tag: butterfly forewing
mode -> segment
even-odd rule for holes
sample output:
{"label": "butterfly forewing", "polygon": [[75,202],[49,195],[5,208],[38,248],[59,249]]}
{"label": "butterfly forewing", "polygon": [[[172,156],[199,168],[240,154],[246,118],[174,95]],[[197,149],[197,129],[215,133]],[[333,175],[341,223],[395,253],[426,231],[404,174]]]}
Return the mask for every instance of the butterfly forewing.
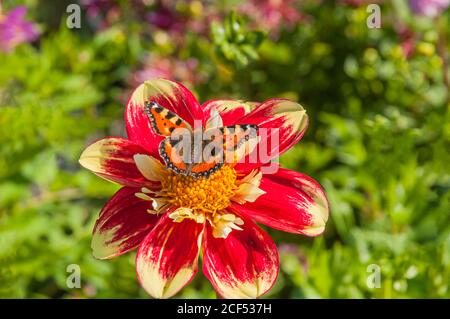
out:
{"label": "butterfly forewing", "polygon": [[147,102],[144,109],[150,121],[151,126],[154,132],[160,135],[165,136],[169,136],[173,133],[175,129],[180,128],[190,129],[190,125],[183,120],[183,119],[174,113],[154,102]]}

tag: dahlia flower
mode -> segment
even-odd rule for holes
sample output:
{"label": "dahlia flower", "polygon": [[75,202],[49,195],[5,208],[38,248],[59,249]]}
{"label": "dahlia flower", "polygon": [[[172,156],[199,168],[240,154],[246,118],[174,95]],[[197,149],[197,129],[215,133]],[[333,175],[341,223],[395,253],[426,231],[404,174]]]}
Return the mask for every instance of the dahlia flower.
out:
{"label": "dahlia flower", "polygon": [[[192,280],[198,269],[198,260],[201,255],[203,272],[219,295],[225,298],[256,298],[270,290],[276,280],[279,268],[277,247],[269,235],[258,226],[257,222],[282,231],[315,237],[323,232],[328,218],[329,206],[324,192],[318,183],[306,175],[281,168],[271,174],[263,174],[268,161],[251,162],[244,159],[235,163],[222,165],[207,176],[196,177],[174,171],[161,151],[160,144],[166,138],[157,133],[149,119],[149,105],[153,105],[157,114],[166,114],[165,126],[168,120],[179,117],[176,122],[183,120],[189,125],[199,122],[202,127],[259,127],[254,150],[264,144],[270,144],[267,150],[268,157],[273,158],[286,151],[301,139],[307,127],[308,118],[302,106],[286,99],[271,99],[261,103],[226,100],[213,100],[200,105],[192,93],[181,84],[163,79],[152,79],[140,85],[133,93],[126,106],[125,119],[128,138],[110,137],[99,140],[86,148],[79,159],[81,165],[103,178],[123,186],[104,206],[94,227],[92,243],[93,255],[101,260],[121,255],[137,247],[136,268],[138,278],[143,288],[154,298],[167,298],[173,296]],[[269,142],[271,132],[264,137],[260,132],[277,127],[278,143]]]}

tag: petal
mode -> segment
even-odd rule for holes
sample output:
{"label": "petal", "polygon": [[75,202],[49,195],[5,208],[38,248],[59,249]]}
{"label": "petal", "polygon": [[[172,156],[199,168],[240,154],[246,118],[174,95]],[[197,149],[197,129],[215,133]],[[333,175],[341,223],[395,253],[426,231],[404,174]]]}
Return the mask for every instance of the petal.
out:
{"label": "petal", "polygon": [[244,223],[241,227],[243,230],[232,231],[226,238],[214,238],[211,226],[207,224],[203,245],[203,271],[206,276],[220,295],[226,298],[256,298],[264,294],[272,287],[276,280],[279,267],[278,254],[276,246],[270,236],[249,219],[244,219]]}
{"label": "petal", "polygon": [[85,168],[90,170],[101,177],[113,182],[126,186],[138,187],[144,184],[152,184],[145,179],[136,166],[133,156],[138,153],[147,153],[144,149],[129,140],[118,137],[111,137],[97,141],[86,148],[80,156],[79,163]]}
{"label": "petal", "polygon": [[217,110],[222,119],[223,125],[226,126],[235,124],[238,119],[251,112],[260,103],[252,102],[247,102],[236,100],[211,100],[201,104],[205,115],[213,115],[213,110]]}
{"label": "petal", "polygon": [[212,108],[209,112],[209,116],[205,126],[205,129],[215,128],[219,128],[223,126],[223,123],[222,118],[219,112],[214,108]]}
{"label": "petal", "polygon": [[266,163],[282,154],[299,141],[306,131],[308,124],[308,117],[303,107],[299,104],[286,99],[269,99],[255,108],[249,113],[237,120],[235,124],[256,124],[260,128],[258,133],[260,140],[257,151],[257,158],[250,158],[255,154],[251,154],[241,163],[234,168],[239,171],[243,171],[258,167],[262,164]]}
{"label": "petal", "polygon": [[133,158],[138,169],[144,177],[148,180],[156,182],[160,182],[166,176],[166,171],[163,164],[159,161],[153,157],[143,154],[135,154]]}
{"label": "petal", "polygon": [[257,171],[258,170],[253,170],[246,176],[237,182],[238,187],[235,191],[234,196],[230,199],[243,205],[245,202],[252,202],[256,201],[258,197],[265,193],[259,187],[262,177],[262,173]]}
{"label": "petal", "polygon": [[191,92],[181,84],[164,79],[151,79],[140,85],[133,93],[127,104],[125,114],[125,118],[127,133],[129,138],[145,148],[151,156],[159,158],[158,147],[159,143],[162,139],[162,137],[154,133],[150,126],[149,120],[147,116],[144,112],[144,104],[149,101],[153,101],[174,112],[190,124],[193,125],[195,120],[204,121],[203,115],[203,111],[198,102]]}
{"label": "petal", "polygon": [[225,238],[229,235],[232,230],[243,230],[239,226],[244,224],[242,219],[233,214],[224,211],[223,213],[214,215],[213,220],[209,219],[209,222],[212,227],[212,234],[214,238]]}
{"label": "petal", "polygon": [[308,121],[308,117],[304,108],[299,104],[286,99],[269,99],[260,105],[238,121],[241,123],[248,124],[257,124],[259,128],[279,128],[279,154],[281,154],[299,141],[307,129]]}
{"label": "petal", "polygon": [[94,257],[101,259],[105,259],[120,255],[136,248],[155,225],[159,219],[157,215],[149,213],[147,210],[152,209],[151,202],[140,199],[134,195],[140,190],[136,188],[123,187],[108,201],[101,211],[94,227],[91,246]]}
{"label": "petal", "polygon": [[202,214],[195,214],[192,209],[183,207],[179,207],[171,213],[169,214],[169,218],[170,218],[175,222],[179,223],[185,220],[186,219],[190,219],[196,222],[201,224],[205,222],[205,216]]}
{"label": "petal", "polygon": [[200,239],[203,231],[204,224],[199,224],[191,220],[185,220],[180,223],[176,223],[165,214],[155,228],[151,231],[140,245],[136,258],[136,267],[139,280],[144,289],[155,298],[168,298],[174,295],[183,287],[190,282],[196,273],[198,268],[198,259]]}
{"label": "petal", "polygon": [[293,171],[280,168],[276,174],[263,176],[259,187],[267,193],[262,195],[254,203],[248,202],[243,205],[232,203],[232,209],[252,218],[256,221],[269,226],[283,231],[302,234],[310,236],[316,236],[321,234],[325,228],[329,213],[329,205],[325,194],[320,185],[313,179],[303,174]]}

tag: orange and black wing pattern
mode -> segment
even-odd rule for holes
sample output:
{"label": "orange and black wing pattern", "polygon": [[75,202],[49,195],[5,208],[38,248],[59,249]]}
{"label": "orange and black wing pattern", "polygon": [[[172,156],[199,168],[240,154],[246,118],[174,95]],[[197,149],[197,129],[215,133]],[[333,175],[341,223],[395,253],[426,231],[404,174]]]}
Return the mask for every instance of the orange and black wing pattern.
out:
{"label": "orange and black wing pattern", "polygon": [[244,124],[210,129],[205,131],[206,140],[203,140],[201,145],[193,145],[194,141],[192,136],[189,144],[187,145],[180,140],[176,140],[175,138],[167,137],[161,142],[159,149],[160,154],[168,168],[179,174],[190,176],[196,178],[203,177],[207,178],[225,164],[235,165],[244,157],[252,152],[257,143],[258,139],[257,133],[258,127],[255,125],[246,125]]}
{"label": "orange and black wing pattern", "polygon": [[212,160],[212,161],[197,163],[199,164],[193,164],[190,170],[189,175],[190,176],[192,176],[196,178],[203,177],[208,177],[213,173],[223,166],[224,163],[221,162],[216,160]]}
{"label": "orange and black wing pattern", "polygon": [[189,167],[184,157],[182,152],[179,147],[182,142],[174,140],[169,137],[164,138],[159,145],[159,153],[162,158],[166,164],[167,168],[168,168],[179,174],[186,175]]}
{"label": "orange and black wing pattern", "polygon": [[[201,145],[194,145],[193,149],[194,151],[193,161],[192,165],[190,169],[189,175],[195,177],[209,177],[213,173],[222,167],[224,163],[223,158],[223,151],[222,134],[220,129],[214,128],[207,131],[203,133],[203,139]],[[205,135],[209,133],[209,135]]]}
{"label": "orange and black wing pattern", "polygon": [[[234,165],[247,155],[252,152],[257,143],[258,139],[257,133],[258,126],[250,124],[242,124],[208,129],[203,132],[203,138],[200,143],[196,142],[194,137],[194,133],[188,123],[187,123],[176,114],[161,106],[155,102],[149,102],[145,104],[145,111],[150,121],[151,126],[155,133],[166,137],[159,143],[159,153],[168,168],[179,174],[190,176],[197,178],[202,177],[208,178],[213,173],[226,164]],[[178,132],[175,131],[180,128],[188,129],[188,131],[183,131]],[[190,143],[185,143],[186,139]]]}
{"label": "orange and black wing pattern", "polygon": [[176,114],[161,106],[155,102],[146,102],[144,110],[148,117],[150,121],[151,126],[154,132],[159,135],[165,136],[169,136],[178,128],[190,128],[189,124],[187,123]]}
{"label": "orange and black wing pattern", "polygon": [[167,137],[160,143],[159,152],[165,163],[168,168],[179,174],[190,176],[195,178],[204,177],[209,177],[214,172],[224,165],[221,154],[216,152],[216,148],[213,148],[210,152],[209,149],[204,150],[204,145],[193,145],[193,137],[189,142],[191,143],[184,143],[183,139],[179,140],[174,137]]}
{"label": "orange and black wing pattern", "polygon": [[228,164],[236,164],[243,158],[252,152],[256,146],[258,139],[257,133],[258,131],[258,126],[250,124],[239,124],[241,125],[228,126],[221,128],[223,131],[223,142],[224,158],[224,162]]}

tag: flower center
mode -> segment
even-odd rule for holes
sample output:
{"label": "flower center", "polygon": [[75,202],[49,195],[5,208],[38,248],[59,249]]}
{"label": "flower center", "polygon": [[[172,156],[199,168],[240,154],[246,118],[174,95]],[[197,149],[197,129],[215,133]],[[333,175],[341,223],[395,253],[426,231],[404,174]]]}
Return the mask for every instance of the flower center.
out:
{"label": "flower center", "polygon": [[162,182],[162,192],[166,194],[168,198],[168,202],[177,207],[184,207],[192,209],[194,214],[209,215],[213,216],[219,211],[224,209],[230,205],[230,198],[234,196],[234,192],[236,188],[236,173],[233,168],[225,165],[219,170],[212,174],[207,178],[203,177],[197,178],[182,175],[171,172],[168,175]]}

